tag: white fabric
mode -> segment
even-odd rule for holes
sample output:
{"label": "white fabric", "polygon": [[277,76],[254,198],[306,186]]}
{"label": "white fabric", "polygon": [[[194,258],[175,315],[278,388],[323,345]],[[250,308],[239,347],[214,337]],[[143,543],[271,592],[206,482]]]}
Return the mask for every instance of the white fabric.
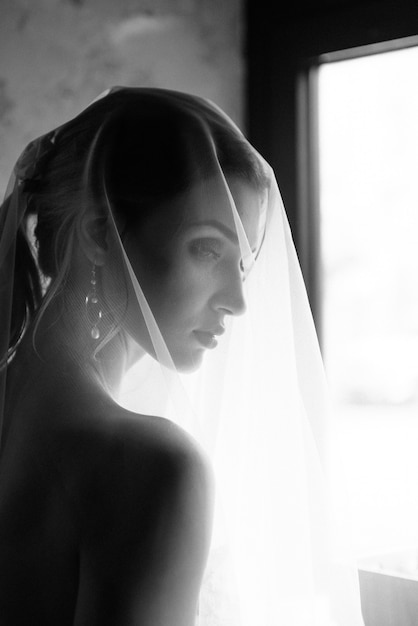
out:
{"label": "white fabric", "polygon": [[[217,504],[212,548],[202,589],[199,616],[199,626],[362,626],[356,570],[351,561],[345,521],[344,499],[339,492],[341,485],[335,460],[335,445],[330,428],[326,388],[320,354],[304,285],[279,191],[270,168],[263,161],[263,166],[270,175],[269,194],[265,199],[266,229],[264,240],[255,261],[224,173],[219,163],[209,127],[200,114],[201,101],[192,97],[149,89],[162,99],[172,100],[187,113],[190,109],[208,136],[206,163],[202,158],[202,145],[195,146],[192,131],[188,146],[197,168],[207,166],[213,186],[202,186],[198,192],[230,211],[248,274],[244,283],[247,305],[246,315],[227,320],[227,330],[216,349],[206,354],[201,369],[193,374],[178,374],[157,322],[134,272],[117,231],[110,201],[107,197],[115,238],[154,347],[156,358],[144,356],[126,377],[119,403],[138,412],[164,416],[177,422],[200,441],[212,457],[217,477]],[[227,127],[235,128],[227,117],[210,104],[203,106],[217,114]],[[85,167],[94,162],[95,148],[93,144]],[[106,95],[95,102],[99,105],[106,101]]]}
{"label": "white fabric", "polygon": [[[255,624],[305,626],[353,626],[362,624],[356,570],[350,558],[349,529],[345,527],[344,488],[341,478],[334,475],[338,470],[338,452],[332,436],[323,367],[302,276],[278,189],[275,184],[271,192],[266,239],[246,284],[247,314],[228,321],[229,331],[215,351],[205,356],[205,362],[197,374],[179,376],[177,383],[170,382],[168,396],[177,391],[177,409],[169,417],[195,434],[212,455],[217,473],[218,503],[212,551],[202,592],[200,622],[202,626],[222,625],[251,626]],[[248,243],[236,210],[232,208],[241,246],[248,255]],[[135,401],[135,395],[125,403],[130,408],[142,411],[142,399]],[[184,419],[185,415],[194,419],[193,425]],[[185,390],[193,408],[189,410]],[[136,379],[132,371],[128,380]]]}

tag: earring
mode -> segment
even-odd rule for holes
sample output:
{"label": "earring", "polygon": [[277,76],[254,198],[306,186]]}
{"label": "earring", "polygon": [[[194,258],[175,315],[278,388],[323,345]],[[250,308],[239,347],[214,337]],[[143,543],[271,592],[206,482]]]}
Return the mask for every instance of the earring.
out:
{"label": "earring", "polygon": [[85,301],[87,317],[92,326],[90,333],[92,338],[96,340],[100,338],[100,330],[98,326],[102,318],[102,312],[97,294],[96,264],[93,264],[90,282],[91,287],[86,297]]}

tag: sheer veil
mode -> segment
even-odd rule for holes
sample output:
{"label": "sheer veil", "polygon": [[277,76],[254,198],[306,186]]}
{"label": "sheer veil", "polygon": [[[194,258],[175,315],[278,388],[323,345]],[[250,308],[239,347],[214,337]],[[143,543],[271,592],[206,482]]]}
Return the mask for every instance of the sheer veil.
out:
{"label": "sheer veil", "polygon": [[[81,163],[80,205],[85,213],[99,205],[109,227],[112,262],[122,269],[126,289],[136,297],[138,316],[148,331],[147,354],[129,370],[116,401],[129,410],[169,418],[191,433],[211,457],[216,474],[217,500],[212,547],[202,588],[199,615],[199,626],[362,626],[356,570],[351,562],[345,507],[321,358],[303,281],[281,197],[272,169],[245,139],[230,119],[215,105],[197,97],[166,90],[115,87],[98,98],[79,116],[30,144],[18,160],[0,210],[0,344],[2,363],[0,374],[0,419],[7,385],[8,347],[25,332],[25,324],[16,327],[12,293],[19,289],[20,237],[30,238],[31,201],[53,155],[60,151]],[[200,368],[191,373],[183,372],[166,341],[144,286],[135,274],[123,230],[113,209],[117,195],[107,184],[108,146],[114,138],[115,120],[121,120],[136,138],[144,126],[152,139],[152,127],[163,117],[175,124],[179,158],[190,182],[177,192],[200,211],[204,218],[220,217],[234,234],[240,248],[246,305],[246,314],[225,317],[225,332],[216,340],[217,348],[205,352]],[[243,225],[241,208],[230,179],[243,173],[231,171],[222,144],[223,132],[246,146],[247,155],[263,182],[256,201],[260,217],[255,247]],[[33,299],[22,303],[27,320],[38,314],[65,280],[65,276],[44,281],[43,293],[33,292]],[[111,336],[99,339],[94,357],[99,372],[101,351]],[[117,312],[112,337],[119,333],[123,312]],[[38,272],[37,247],[31,244]],[[155,161],[155,154],[149,154],[150,167]],[[173,163],[173,178],[177,177],[177,164]],[[139,188],[142,184],[141,173],[137,173]],[[155,143],[155,152],[165,149]],[[74,127],[81,129],[75,140]],[[167,144],[175,139],[165,136]]]}

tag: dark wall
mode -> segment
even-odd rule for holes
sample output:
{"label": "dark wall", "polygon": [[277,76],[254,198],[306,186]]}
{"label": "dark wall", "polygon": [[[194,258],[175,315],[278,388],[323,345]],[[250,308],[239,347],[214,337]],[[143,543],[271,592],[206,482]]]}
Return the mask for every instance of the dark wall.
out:
{"label": "dark wall", "polygon": [[264,0],[246,0],[247,121],[246,126],[252,142],[267,158],[275,168],[282,192],[293,223],[297,222],[295,211],[296,198],[295,188],[295,138],[296,130],[295,109],[297,76],[304,70],[311,60],[324,53],[418,34],[418,2],[401,0],[360,1],[356,0],[313,0],[309,2],[288,2],[281,4]]}
{"label": "dark wall", "polygon": [[[315,87],[312,70],[318,63],[319,55],[418,35],[418,0],[313,0],[306,2],[288,0],[284,3],[264,0],[246,0],[246,13],[247,115],[246,126],[250,140],[273,166],[282,193],[301,261],[313,309],[319,309],[318,248],[318,222],[316,218],[317,204],[315,181],[316,147],[311,123],[315,117]],[[297,99],[297,93],[305,95]],[[310,100],[305,97],[309,90]]]}

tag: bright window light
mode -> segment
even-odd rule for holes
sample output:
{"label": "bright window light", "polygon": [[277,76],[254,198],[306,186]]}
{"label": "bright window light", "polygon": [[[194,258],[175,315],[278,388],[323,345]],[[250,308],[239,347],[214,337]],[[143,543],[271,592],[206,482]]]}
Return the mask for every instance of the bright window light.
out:
{"label": "bright window light", "polygon": [[334,401],[353,513],[354,542],[358,557],[418,547],[418,79],[418,51],[416,47],[321,65],[319,72],[320,194],[323,288],[323,346],[326,368]]}

